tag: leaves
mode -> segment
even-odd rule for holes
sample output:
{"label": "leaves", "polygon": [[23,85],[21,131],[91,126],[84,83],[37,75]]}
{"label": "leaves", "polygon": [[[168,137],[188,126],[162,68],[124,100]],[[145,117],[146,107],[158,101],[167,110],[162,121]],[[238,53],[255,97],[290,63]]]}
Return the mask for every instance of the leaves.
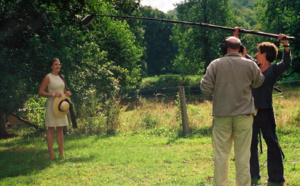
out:
{"label": "leaves", "polygon": [[[225,37],[225,33],[219,30],[208,28],[195,26],[179,25],[179,24],[174,26],[172,39],[178,46],[178,52],[173,62],[173,64],[178,71],[182,74],[199,74],[203,72],[211,61],[221,55],[220,54],[219,44]],[[229,12],[228,1],[217,1],[207,0],[203,1],[197,0],[192,0],[188,2],[183,2],[177,5],[177,9],[178,19],[182,21],[198,22],[202,22],[206,23],[226,26],[228,21],[226,20],[230,20],[230,16]]]}
{"label": "leaves", "polygon": [[[170,41],[170,37],[172,33],[173,24],[169,23],[161,22],[147,21],[142,22],[142,27],[145,31],[144,38],[146,49],[146,53],[144,56],[144,58],[147,63],[147,75],[158,75],[164,73],[168,73],[173,72],[171,61],[173,60],[177,51],[177,48],[174,43]],[[146,17],[162,19],[167,19],[172,20],[176,16],[166,14],[156,9],[155,10],[150,7],[141,7],[141,12],[143,17]]]}
{"label": "leaves", "polygon": [[136,44],[134,35],[125,21],[120,21],[109,19],[97,19],[88,27],[83,26],[80,21],[77,15],[85,15],[94,12],[116,12],[111,3],[97,0],[81,1],[83,0],[59,1],[48,0],[46,1],[31,1],[25,0],[14,3],[6,1],[1,1],[0,26],[1,26],[0,47],[1,51],[0,56],[0,64],[2,67],[0,73],[1,78],[0,83],[0,92],[2,95],[0,99],[0,111],[10,112],[22,108],[29,94],[37,94],[41,82],[44,76],[50,72],[48,61],[55,57],[60,59],[62,66],[61,73],[65,75],[69,87],[73,95],[73,101],[79,105],[83,102],[82,97],[88,95],[88,91],[94,90],[98,93],[113,94],[121,89],[128,89],[136,86],[140,80],[140,66],[139,62],[144,49]]}

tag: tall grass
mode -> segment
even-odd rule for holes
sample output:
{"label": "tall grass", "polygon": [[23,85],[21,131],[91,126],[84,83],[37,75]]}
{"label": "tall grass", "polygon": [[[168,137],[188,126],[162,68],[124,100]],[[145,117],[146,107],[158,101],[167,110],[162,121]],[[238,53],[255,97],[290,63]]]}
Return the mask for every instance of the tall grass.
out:
{"label": "tall grass", "polygon": [[[181,121],[177,116],[178,108],[176,105],[176,101],[170,101],[166,98],[159,99],[154,96],[151,98],[141,98],[127,111],[120,114],[120,126],[119,131],[142,130],[148,128],[153,128],[162,127],[170,129],[176,129],[180,127]],[[299,107],[300,87],[282,87],[283,93],[274,92],[273,97],[273,104],[276,122],[278,127],[299,126],[299,113],[300,105]],[[212,121],[212,102],[207,100],[203,101],[193,101],[202,95],[192,95],[187,98],[187,104],[188,122],[191,129],[197,130],[211,125]]]}
{"label": "tall grass", "polygon": [[300,88],[298,87],[295,88],[291,87],[283,87],[283,89],[284,93],[275,93],[273,96],[273,103],[275,115],[276,122],[279,127],[288,127],[291,125],[300,126],[299,118],[300,114],[299,100],[300,96]]}
{"label": "tall grass", "polygon": [[[131,110],[124,112],[120,115],[120,128],[117,130],[121,131],[142,130],[147,129],[162,128],[175,130],[181,128],[181,119],[177,117],[180,108],[177,107],[174,101],[165,103],[159,102],[154,99],[148,99],[140,98],[138,106]],[[212,117],[212,109],[211,104],[208,100],[202,103],[187,104],[188,119],[189,127],[196,130],[211,125]]]}

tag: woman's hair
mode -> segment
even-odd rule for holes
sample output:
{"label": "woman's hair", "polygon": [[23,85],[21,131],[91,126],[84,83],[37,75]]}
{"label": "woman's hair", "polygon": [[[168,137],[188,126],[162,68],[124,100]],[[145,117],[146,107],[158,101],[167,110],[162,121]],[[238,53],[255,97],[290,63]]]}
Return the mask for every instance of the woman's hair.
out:
{"label": "woman's hair", "polygon": [[276,45],[270,42],[263,42],[259,44],[257,48],[260,52],[261,53],[266,53],[266,58],[270,63],[274,61],[276,58],[278,54],[278,49]]}
{"label": "woman's hair", "polygon": [[[60,60],[58,58],[54,58],[50,61],[49,65],[50,69],[54,63],[55,62]],[[63,75],[59,73],[60,74],[58,74],[61,79],[62,79],[64,83],[66,88],[68,88],[67,84],[66,83],[64,75]]]}
{"label": "woman's hair", "polygon": [[60,60],[58,58],[54,58],[50,61],[49,66],[50,69],[54,63],[55,62]]}

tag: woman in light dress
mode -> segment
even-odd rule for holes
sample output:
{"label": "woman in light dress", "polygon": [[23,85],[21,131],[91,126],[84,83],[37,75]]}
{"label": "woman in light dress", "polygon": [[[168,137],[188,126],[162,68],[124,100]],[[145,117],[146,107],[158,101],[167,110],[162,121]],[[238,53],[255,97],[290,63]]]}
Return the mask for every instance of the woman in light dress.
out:
{"label": "woman in light dress", "polygon": [[68,97],[72,95],[70,91],[67,91],[65,83],[64,78],[59,72],[61,70],[61,66],[60,62],[58,58],[53,58],[49,65],[51,69],[51,73],[47,74],[44,78],[40,87],[38,94],[48,98],[46,104],[46,111],[45,126],[48,127],[46,136],[49,153],[49,158],[54,160],[55,156],[53,150],[53,141],[54,131],[56,127],[56,139],[58,144],[59,150],[59,156],[64,157],[63,142],[63,127],[68,125],[67,116],[59,117],[55,116],[53,110],[53,102],[56,97],[61,97],[63,93]]}

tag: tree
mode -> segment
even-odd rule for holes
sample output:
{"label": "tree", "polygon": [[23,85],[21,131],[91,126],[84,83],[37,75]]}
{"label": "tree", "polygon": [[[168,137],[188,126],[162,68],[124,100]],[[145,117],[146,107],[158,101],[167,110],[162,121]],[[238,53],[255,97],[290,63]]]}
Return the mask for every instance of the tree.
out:
{"label": "tree", "polygon": [[[109,3],[112,4],[112,5],[117,12],[118,13],[114,13],[114,15],[133,16],[140,17],[142,16],[140,10],[140,1],[142,0],[105,0]],[[124,21],[128,24],[131,31],[135,36],[135,45],[139,48],[143,48],[145,47],[144,42],[144,30],[142,29],[142,25],[143,21],[138,20],[134,19],[124,19]],[[140,66],[141,64],[142,73],[145,74],[146,68],[146,63],[143,59],[139,61]]]}
{"label": "tree", "polygon": [[[63,66],[62,73],[66,76],[69,87],[72,92],[76,92],[73,96],[73,101],[79,105],[84,101],[84,97],[88,96],[90,91],[96,91],[98,95],[115,93],[118,88],[125,89],[137,86],[140,78],[140,65],[138,64],[142,55],[142,48],[135,45],[135,39],[126,22],[122,21],[115,21],[108,18],[93,23],[87,28],[81,24],[79,16],[95,12],[107,13],[115,11],[112,5],[99,0],[82,1],[84,0],[58,1],[51,0],[43,1],[35,1],[25,0],[16,2],[4,1],[0,2],[1,11],[0,16],[1,35],[0,36],[0,61],[1,69],[0,74],[1,78],[0,83],[0,115],[15,112],[22,107],[30,94],[37,94],[39,86],[44,76],[49,72],[48,63],[52,58],[57,57],[61,60]],[[3,120],[0,120],[0,126],[4,126]]]}
{"label": "tree", "polygon": [[[102,51],[107,51],[107,59],[114,62],[116,66],[120,67],[123,69],[122,73],[114,72],[115,76],[119,80],[123,91],[127,91],[137,86],[141,79],[141,66],[140,62],[143,54],[143,47],[136,43],[135,36],[130,30],[130,28],[126,20],[113,19],[106,17],[98,17],[92,24],[88,25],[89,32],[93,35],[93,43],[99,47]],[[95,12],[99,14],[106,14],[111,15],[118,14],[115,9],[106,11],[102,7],[98,5],[102,3],[102,1],[94,0],[90,2],[89,12],[93,13]]]}
{"label": "tree", "polygon": [[283,0],[274,1],[268,0],[267,5],[264,12],[260,13],[265,16],[260,20],[264,22],[264,17],[266,22],[265,26],[275,33],[286,33],[284,34],[295,36],[295,41],[291,43],[291,49],[293,57],[293,61],[292,72],[296,74],[297,72],[300,77],[300,63],[299,65],[300,57],[300,5],[300,1],[298,0],[285,1]]}
{"label": "tree", "polygon": [[[178,52],[174,61],[173,62],[174,67],[182,74],[199,74],[203,72],[211,61],[216,58],[220,56],[220,52],[219,45],[225,37],[226,33],[216,29],[201,27],[185,25],[178,25],[174,26],[172,40],[177,44],[178,48]],[[177,18],[182,21],[201,22],[219,25],[228,26],[227,24],[231,18],[229,13],[228,0],[213,1],[215,0],[191,0],[189,1],[185,1],[177,5]]]}
{"label": "tree", "polygon": [[[173,72],[171,62],[174,58],[175,54],[177,50],[176,46],[170,41],[170,37],[172,33],[173,24],[169,23],[161,22],[145,21],[141,23],[141,24],[145,31],[144,37],[146,49],[146,53],[144,58],[147,63],[147,75],[158,75],[166,73],[170,73]],[[162,19],[167,19],[171,20],[174,19],[174,16],[166,14],[156,9],[155,10],[148,6],[145,6],[140,9],[142,17],[146,17]]]}

